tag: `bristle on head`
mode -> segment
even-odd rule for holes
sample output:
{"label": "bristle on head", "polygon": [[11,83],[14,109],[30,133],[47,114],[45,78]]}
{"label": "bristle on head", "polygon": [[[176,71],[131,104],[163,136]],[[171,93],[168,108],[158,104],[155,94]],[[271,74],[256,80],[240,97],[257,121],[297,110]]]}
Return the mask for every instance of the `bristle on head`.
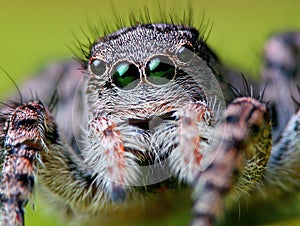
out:
{"label": "bristle on head", "polygon": [[[183,9],[181,14],[175,13],[174,14],[175,10],[171,11],[167,11],[163,10],[161,5],[158,3],[158,10],[151,10],[146,7],[143,8],[138,11],[132,11],[126,17],[118,15],[114,9],[112,9],[113,15],[116,18],[113,20],[103,20],[97,25],[93,25],[89,24],[86,30],[81,27],[80,29],[83,35],[83,41],[78,36],[74,34],[75,38],[75,46],[70,48],[74,55],[75,59],[81,63],[85,68],[90,58],[90,49],[94,46],[97,41],[116,32],[119,32],[128,28],[148,24],[158,24],[156,23],[164,24],[183,25],[181,26],[194,30],[198,37],[197,38],[204,42],[206,41],[212,29],[212,22],[209,20],[207,20],[204,12],[200,21],[195,21],[194,17],[192,13],[191,7],[185,10]],[[113,23],[109,21],[114,21]]]}

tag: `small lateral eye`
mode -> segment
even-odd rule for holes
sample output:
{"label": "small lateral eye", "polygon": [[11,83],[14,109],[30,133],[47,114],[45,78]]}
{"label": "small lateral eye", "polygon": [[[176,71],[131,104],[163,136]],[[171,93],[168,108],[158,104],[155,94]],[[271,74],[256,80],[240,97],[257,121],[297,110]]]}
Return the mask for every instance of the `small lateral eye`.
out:
{"label": "small lateral eye", "polygon": [[157,56],[152,57],[148,62],[146,66],[146,71],[147,80],[152,83],[158,85],[166,84],[167,83],[174,78],[175,74],[175,66],[173,62],[169,57],[161,55],[157,55]]}
{"label": "small lateral eye", "polygon": [[90,69],[93,74],[98,75],[102,75],[106,70],[106,63],[103,61],[99,59],[95,59],[91,61],[90,65]]}
{"label": "small lateral eye", "polygon": [[195,50],[192,45],[186,44],[184,44],[184,45],[180,47],[177,53],[177,56],[180,61],[184,63],[187,63],[191,61],[195,55]]}
{"label": "small lateral eye", "polygon": [[136,65],[126,61],[122,61],[124,62],[119,62],[114,68],[112,75],[112,80],[117,87],[127,90],[132,89],[137,86],[137,85],[140,81],[140,74],[139,70]]}

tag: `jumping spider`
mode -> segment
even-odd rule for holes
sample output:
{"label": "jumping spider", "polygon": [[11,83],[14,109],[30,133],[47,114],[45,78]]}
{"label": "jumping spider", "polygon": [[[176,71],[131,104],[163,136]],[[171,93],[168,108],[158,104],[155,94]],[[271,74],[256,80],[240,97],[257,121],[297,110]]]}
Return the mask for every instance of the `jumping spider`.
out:
{"label": "jumping spider", "polygon": [[[299,79],[299,61],[300,35],[296,33],[281,34],[270,39],[265,50],[265,68],[262,72],[263,82],[267,86],[252,84],[253,89],[261,90],[261,95],[257,98],[246,90],[251,86],[237,82],[238,75],[222,66],[216,56],[196,29],[187,25],[179,25],[163,23],[148,23],[125,28],[97,39],[85,55],[83,75],[78,69],[82,65],[72,61],[51,66],[38,78],[21,87],[21,101],[17,104],[3,104],[0,117],[0,143],[2,148],[3,162],[0,192],[2,225],[24,225],[24,208],[31,197],[37,179],[44,192],[67,209],[95,213],[108,203],[126,202],[138,194],[154,193],[164,189],[172,189],[182,185],[194,188],[191,226],[214,225],[227,199],[237,200],[245,194],[252,195],[271,191],[279,194],[296,191],[300,184],[299,172],[300,154],[299,145],[300,137],[299,133],[300,113],[296,113],[297,103],[292,99],[298,95],[295,84]],[[29,89],[37,90],[39,98],[26,98]]]}

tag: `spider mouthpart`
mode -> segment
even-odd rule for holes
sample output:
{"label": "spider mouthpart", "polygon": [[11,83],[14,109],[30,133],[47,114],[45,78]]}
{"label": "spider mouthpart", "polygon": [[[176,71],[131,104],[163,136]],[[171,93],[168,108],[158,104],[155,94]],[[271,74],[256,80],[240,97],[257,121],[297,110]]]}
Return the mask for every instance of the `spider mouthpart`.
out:
{"label": "spider mouthpart", "polygon": [[169,120],[174,121],[176,120],[176,117],[174,115],[174,111],[171,111],[162,115],[150,117],[151,118],[139,119],[135,119],[133,118],[129,119],[129,125],[132,125],[137,127],[146,131],[150,131],[154,132],[157,127],[163,124],[165,120]]}

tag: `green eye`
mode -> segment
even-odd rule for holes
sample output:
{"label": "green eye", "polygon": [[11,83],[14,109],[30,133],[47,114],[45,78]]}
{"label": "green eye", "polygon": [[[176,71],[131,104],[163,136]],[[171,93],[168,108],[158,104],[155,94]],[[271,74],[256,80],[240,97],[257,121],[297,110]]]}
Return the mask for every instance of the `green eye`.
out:
{"label": "green eye", "polygon": [[158,85],[165,84],[167,83],[174,78],[175,72],[175,68],[174,64],[172,60],[166,56],[156,56],[149,60],[147,64],[146,69],[147,80],[152,83]]}
{"label": "green eye", "polygon": [[134,64],[124,61],[125,62],[121,62],[116,65],[112,75],[112,79],[115,85],[120,88],[127,90],[134,88],[139,82],[140,80],[140,75],[139,70]]}
{"label": "green eye", "polygon": [[106,65],[104,61],[98,59],[94,59],[90,64],[90,69],[93,74],[97,75],[101,75],[105,72],[106,68]]}
{"label": "green eye", "polygon": [[177,56],[180,61],[184,63],[187,63],[192,60],[195,55],[194,51],[195,51],[193,47],[190,45],[186,44],[181,47],[180,48],[177,53]]}

